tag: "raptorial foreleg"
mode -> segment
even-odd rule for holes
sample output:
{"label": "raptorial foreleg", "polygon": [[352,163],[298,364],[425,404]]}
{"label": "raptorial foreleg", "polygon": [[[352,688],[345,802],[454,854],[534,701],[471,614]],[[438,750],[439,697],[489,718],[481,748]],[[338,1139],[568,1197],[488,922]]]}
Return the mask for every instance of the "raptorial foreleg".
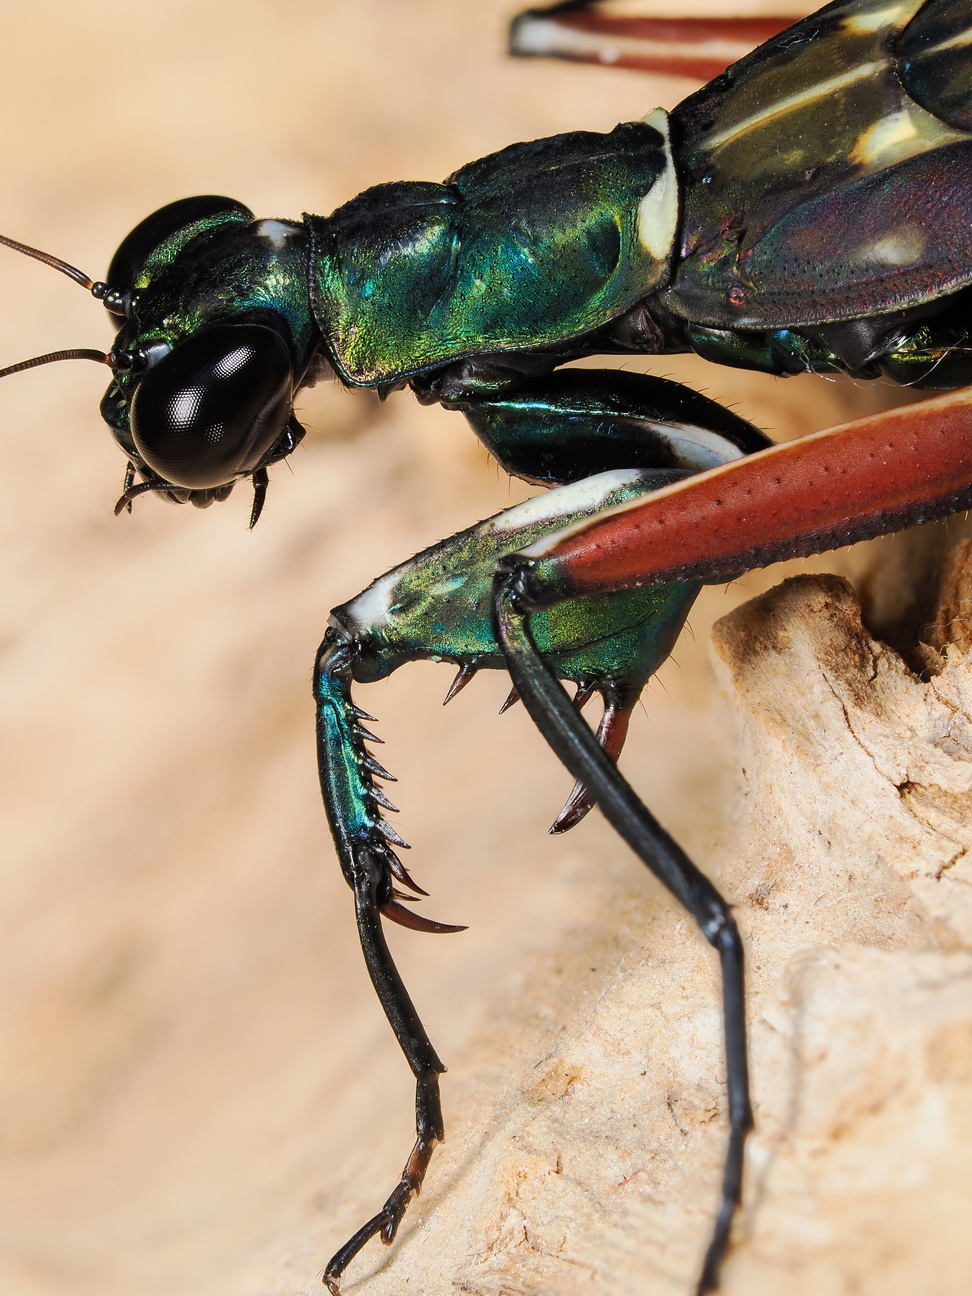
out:
{"label": "raptorial foreleg", "polygon": [[358,933],[367,968],[380,1002],[416,1080],[416,1137],[400,1179],[379,1212],[356,1232],[328,1262],[324,1280],[332,1296],[340,1296],[338,1280],[353,1258],[377,1234],[388,1245],[393,1239],[410,1200],[420,1191],[435,1146],[444,1136],[438,1079],[445,1069],[429,1039],[390,954],[382,930],[381,915],[421,931],[454,932],[464,929],[421,918],[399,902],[409,897],[394,884],[424,895],[400,862],[392,845],[406,845],[383,818],[383,810],[393,808],[374,780],[390,777],[363,746],[370,735],[361,722],[368,718],[350,699],[352,647],[330,630],[319,655],[314,681],[318,710],[318,746],[322,791],[342,869],[353,892]]}

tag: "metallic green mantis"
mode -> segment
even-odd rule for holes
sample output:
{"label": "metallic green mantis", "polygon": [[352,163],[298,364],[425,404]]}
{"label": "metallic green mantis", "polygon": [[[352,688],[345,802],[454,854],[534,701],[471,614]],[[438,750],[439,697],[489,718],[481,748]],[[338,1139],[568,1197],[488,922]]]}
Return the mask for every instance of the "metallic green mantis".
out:
{"label": "metallic green mantis", "polygon": [[[826,442],[823,459],[782,460],[757,431],[705,399],[651,376],[560,367],[590,354],[662,355],[690,350],[717,362],[774,373],[833,372],[947,390],[972,380],[972,114],[969,97],[970,14],[966,0],[839,0],[771,39],[679,105],[601,134],[576,132],[514,145],[459,169],[444,181],[379,184],[326,216],[261,220],[227,197],[187,198],[156,211],[124,239],[102,284],[52,260],[105,303],[119,331],[110,354],[69,351],[108,363],[113,376],[101,410],[128,462],[122,508],[145,490],[203,507],[251,480],[258,516],[271,467],[300,442],[294,394],[325,375],[384,394],[409,386],[419,400],[460,412],[504,469],[557,490],[420,554],[335,611],[315,673],[321,784],[371,976],[417,1080],[417,1143],[386,1205],[337,1252],[325,1271],[330,1291],[370,1237],[390,1241],[443,1133],[436,1079],[442,1068],[385,947],[380,917],[435,931],[401,902],[418,889],[394,852],[397,840],[351,688],[421,656],[458,665],[457,688],[477,669],[507,667],[539,727],[581,783],[556,825],[563,829],[585,812],[589,787],[616,828],[689,910],[722,960],[730,1123],[722,1202],[697,1290],[713,1288],[741,1189],[742,1148],[749,1122],[741,944],[727,906],[652,818],[613,768],[634,699],[677,635],[699,580],[969,506],[966,406],[947,421],[939,404],[893,441]],[[564,697],[559,678],[606,702],[597,743]],[[683,571],[680,537],[702,534],[701,513],[730,521],[705,531],[702,555]],[[660,565],[647,528],[674,499]],[[947,433],[948,453],[916,454],[915,446]],[[706,473],[686,493],[662,473]],[[560,13],[591,7],[569,0]]]}

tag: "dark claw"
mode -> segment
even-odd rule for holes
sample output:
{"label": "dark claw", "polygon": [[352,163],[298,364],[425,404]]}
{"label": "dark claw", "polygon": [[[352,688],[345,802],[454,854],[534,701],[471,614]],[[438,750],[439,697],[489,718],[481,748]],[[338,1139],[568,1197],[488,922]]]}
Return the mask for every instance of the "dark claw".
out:
{"label": "dark claw", "polygon": [[510,692],[499,710],[499,715],[503,714],[520,700],[520,696],[515,686]]}
{"label": "dark claw", "polygon": [[397,881],[408,887],[418,895],[427,897],[429,893],[416,884],[398,857],[394,852],[389,851],[386,856],[389,870]]}
{"label": "dark claw", "polygon": [[[619,759],[627,733],[634,702],[620,701],[608,697],[596,735],[599,745],[615,764]],[[558,835],[568,831],[584,818],[594,804],[584,785],[577,781],[565,804],[549,830],[551,834]],[[573,701],[575,708],[580,709],[594,690],[579,686]]]}
{"label": "dark claw", "polygon": [[385,840],[402,849],[410,849],[410,845],[397,832],[394,827],[384,820],[380,820],[376,826],[377,831],[383,836]]}
{"label": "dark claw", "polygon": [[461,667],[451,684],[443,700],[443,706],[447,705],[473,678],[477,672],[476,668],[472,667],[464,666]]}
{"label": "dark claw", "polygon": [[397,782],[397,777],[391,774],[376,760],[370,754],[366,754],[363,761],[364,767],[372,776],[380,778],[386,781]]}
{"label": "dark claw", "polygon": [[592,807],[593,803],[583,784],[575,783],[570,795],[556,818],[547,831],[552,835],[560,835],[574,827],[585,817]]}
{"label": "dark claw", "polygon": [[371,790],[371,795],[376,802],[386,810],[397,813],[399,808],[393,804],[381,788],[373,784]]}
{"label": "dark claw", "polygon": [[249,524],[251,530],[255,527],[262,513],[265,504],[269,480],[266,467],[254,471],[252,478],[254,493]]}
{"label": "dark claw", "polygon": [[456,933],[467,929],[465,925],[449,925],[425,918],[406,908],[393,899],[380,906],[380,912],[388,919],[402,926],[417,931],[437,934],[442,933]]}

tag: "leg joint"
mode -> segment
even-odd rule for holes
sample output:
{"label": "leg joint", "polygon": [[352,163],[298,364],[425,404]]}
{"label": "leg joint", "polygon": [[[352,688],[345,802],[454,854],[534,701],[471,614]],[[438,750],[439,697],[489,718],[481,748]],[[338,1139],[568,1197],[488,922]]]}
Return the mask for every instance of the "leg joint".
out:
{"label": "leg joint", "polygon": [[701,925],[702,931],[707,941],[723,955],[738,952],[742,947],[741,939],[738,928],[728,905],[720,898],[719,907]]}

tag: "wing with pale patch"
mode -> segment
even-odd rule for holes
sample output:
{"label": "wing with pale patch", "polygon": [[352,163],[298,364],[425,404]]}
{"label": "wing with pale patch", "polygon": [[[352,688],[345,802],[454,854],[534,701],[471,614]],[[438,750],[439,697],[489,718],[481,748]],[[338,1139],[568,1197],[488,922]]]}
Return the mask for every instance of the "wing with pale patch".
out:
{"label": "wing with pale patch", "polygon": [[667,300],[686,319],[720,328],[774,329],[889,312],[933,300],[972,282],[972,7],[966,0],[841,0],[787,30],[684,103],[673,116],[673,134],[683,177],[682,261]]}

